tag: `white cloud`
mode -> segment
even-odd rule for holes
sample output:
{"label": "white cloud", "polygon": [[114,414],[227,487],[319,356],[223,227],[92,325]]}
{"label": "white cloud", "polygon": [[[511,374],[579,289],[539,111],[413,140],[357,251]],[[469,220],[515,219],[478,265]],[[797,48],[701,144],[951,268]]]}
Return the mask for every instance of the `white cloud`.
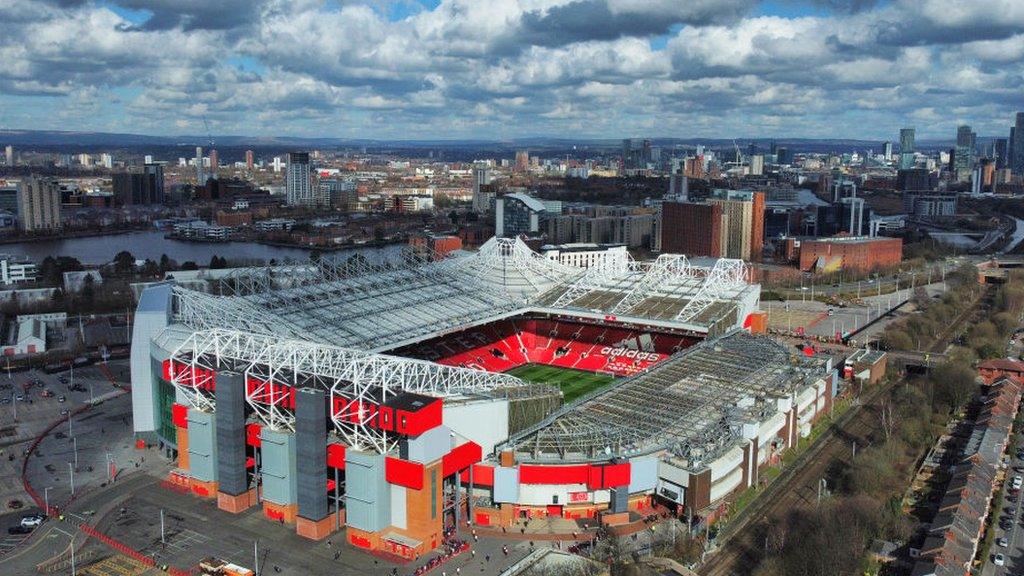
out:
{"label": "white cloud", "polygon": [[[376,0],[342,2],[340,7],[314,0],[263,0],[239,4],[160,0],[110,0],[115,5],[146,10],[151,19],[129,22],[107,3],[9,0],[0,4],[0,102],[5,121],[29,122],[26,128],[121,126],[154,133],[196,129],[206,117],[220,131],[266,134],[344,130],[343,135],[375,137],[565,135],[616,137],[648,130],[649,135],[745,136],[780,131],[793,135],[886,137],[909,117],[933,122],[918,129],[923,138],[945,134],[954,121],[941,113],[950,109],[977,126],[997,128],[1008,122],[1024,87],[1024,2],[1017,0],[904,0],[840,12],[817,11],[813,18],[754,15],[751,0],[443,0],[437,8],[417,10],[402,20],[392,21]],[[652,38],[670,35],[665,49],[652,49]]]}

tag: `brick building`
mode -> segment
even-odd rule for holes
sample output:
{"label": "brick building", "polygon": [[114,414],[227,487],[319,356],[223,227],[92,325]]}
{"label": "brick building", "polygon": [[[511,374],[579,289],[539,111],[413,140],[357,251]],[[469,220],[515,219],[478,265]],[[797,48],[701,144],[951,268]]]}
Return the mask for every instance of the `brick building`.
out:
{"label": "brick building", "polygon": [[411,247],[424,249],[441,256],[444,256],[456,250],[461,250],[463,246],[462,240],[459,236],[451,235],[415,234],[410,237],[408,242]]}
{"label": "brick building", "polygon": [[727,240],[728,225],[721,206],[712,204],[665,202],[662,207],[662,239],[661,248],[663,252],[684,254],[694,256],[722,257]]}
{"label": "brick building", "polygon": [[234,227],[247,226],[252,224],[253,220],[253,216],[252,212],[246,211],[225,211],[219,210],[216,214],[216,223],[221,226]]}
{"label": "brick building", "polygon": [[868,270],[896,265],[902,261],[902,238],[837,237],[799,241],[799,269],[807,271],[815,270],[829,272],[845,269]]}
{"label": "brick building", "polygon": [[1013,379],[1018,382],[1024,382],[1024,362],[1005,358],[998,358],[986,360],[978,364],[977,369],[979,376],[984,380],[986,384],[991,384],[1002,377],[1008,377]]}

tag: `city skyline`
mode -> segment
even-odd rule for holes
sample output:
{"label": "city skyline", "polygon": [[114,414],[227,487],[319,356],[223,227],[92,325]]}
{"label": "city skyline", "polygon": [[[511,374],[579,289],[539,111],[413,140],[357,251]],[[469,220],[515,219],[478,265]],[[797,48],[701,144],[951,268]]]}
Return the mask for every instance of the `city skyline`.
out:
{"label": "city skyline", "polygon": [[1017,111],[1024,82],[1024,3],[995,0],[960,5],[938,2],[709,1],[688,3],[581,0],[570,2],[221,2],[214,5],[156,0],[76,1],[19,0],[0,6],[0,53],[8,64],[0,73],[0,129],[70,130],[170,135],[206,133],[205,120],[215,134],[390,139],[437,138],[500,140],[529,137],[738,137],[841,138],[896,141],[899,127],[914,126],[919,140],[953,138],[958,125],[970,125],[979,136],[1005,137]]}

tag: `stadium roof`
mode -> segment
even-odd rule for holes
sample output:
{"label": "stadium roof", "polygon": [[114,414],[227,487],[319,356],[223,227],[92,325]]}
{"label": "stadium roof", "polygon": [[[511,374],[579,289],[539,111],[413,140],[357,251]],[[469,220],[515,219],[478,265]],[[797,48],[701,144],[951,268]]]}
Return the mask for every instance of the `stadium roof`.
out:
{"label": "stadium roof", "polygon": [[711,267],[691,265],[683,255],[663,255],[653,262],[637,263],[625,251],[611,252],[597,264],[585,269],[564,265],[535,253],[519,239],[490,239],[478,252],[443,258],[410,249],[394,260],[372,262],[360,255],[339,259],[323,258],[317,262],[241,269],[217,282],[217,295],[175,286],[175,319],[195,330],[225,328],[372,351],[384,351],[450,331],[532,311],[630,320],[703,333],[719,333],[743,320],[737,317],[740,302],[757,304],[758,290],[747,283],[743,261],[720,259]]}
{"label": "stadium roof", "polygon": [[779,399],[790,398],[798,386],[817,373],[802,369],[800,362],[812,362],[791,355],[785,346],[771,339],[736,330],[727,335],[705,341],[638,375],[579,399],[556,412],[540,423],[511,438],[499,449],[516,451],[516,461],[533,462],[555,461],[568,462],[633,456],[666,450],[686,461],[688,466],[698,467],[734,445],[744,423],[755,423],[776,412]]}
{"label": "stadium roof", "polygon": [[185,332],[178,327],[170,327],[156,338],[175,361],[169,368],[170,381],[190,405],[199,408],[215,408],[216,399],[207,381],[215,371],[238,373],[255,386],[249,393],[265,400],[249,403],[263,422],[277,429],[295,430],[294,410],[285,409],[286,396],[268,382],[286,383],[295,388],[316,388],[356,401],[348,412],[331,414],[338,431],[350,447],[388,452],[396,446],[397,436],[378,429],[374,424],[376,413],[357,407],[368,404],[381,404],[405,391],[453,400],[497,397],[512,400],[560,397],[560,392],[551,385],[524,381],[510,375],[443,365],[427,361],[370,353],[352,349],[222,329]]}

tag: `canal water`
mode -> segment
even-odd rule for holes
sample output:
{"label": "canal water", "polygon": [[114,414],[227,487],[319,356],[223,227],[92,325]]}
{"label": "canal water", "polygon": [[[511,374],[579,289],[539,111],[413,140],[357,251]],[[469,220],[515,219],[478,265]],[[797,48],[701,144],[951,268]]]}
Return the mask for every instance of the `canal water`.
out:
{"label": "canal water", "polygon": [[[88,265],[98,265],[108,263],[122,250],[128,250],[136,259],[149,259],[157,261],[165,254],[180,264],[187,261],[192,261],[202,266],[208,265],[213,256],[223,257],[232,263],[251,263],[258,261],[306,260],[309,256],[309,250],[298,248],[286,248],[246,242],[198,243],[164,238],[165,232],[154,230],[113,235],[4,244],[0,244],[0,254],[24,256],[37,263],[49,256],[66,256],[73,257]],[[351,250],[327,253],[332,257],[343,257],[348,254],[362,253],[368,257],[398,251],[398,245],[382,248],[355,248]]]}

